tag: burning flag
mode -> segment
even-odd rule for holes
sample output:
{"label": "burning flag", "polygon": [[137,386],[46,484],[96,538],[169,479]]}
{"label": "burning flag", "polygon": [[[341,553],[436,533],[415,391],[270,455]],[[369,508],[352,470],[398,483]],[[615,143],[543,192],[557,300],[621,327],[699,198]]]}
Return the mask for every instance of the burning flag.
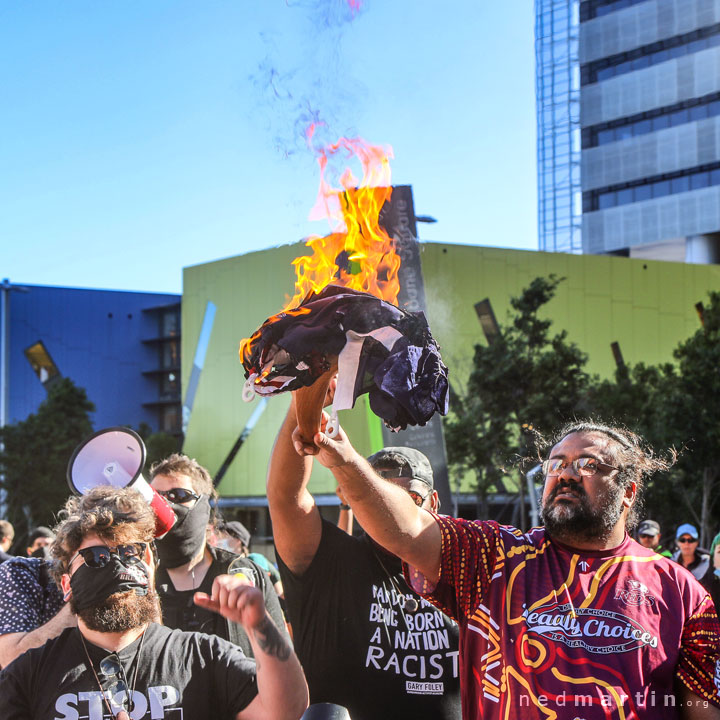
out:
{"label": "burning flag", "polygon": [[[298,391],[296,407],[301,434],[309,441],[319,428],[327,387],[337,371],[338,379],[327,433],[332,436],[338,431],[337,411],[353,407],[356,397],[368,391],[371,408],[392,429],[404,429],[408,424],[424,425],[437,410],[446,415],[448,407],[447,371],[422,313],[410,313],[397,307],[400,259],[391,239],[378,222],[381,207],[392,195],[389,160],[392,150],[370,145],[358,139],[343,139],[319,152],[321,180],[317,201],[310,218],[328,217],[332,231],[327,237],[312,237],[305,243],[313,252],[294,261],[297,277],[294,295],[279,314],[267,319],[257,331],[240,343],[240,356],[247,380],[243,394],[244,399],[286,391]],[[340,177],[341,190],[332,187],[326,176],[329,160],[341,153],[358,158],[364,174],[360,183],[348,169]]]}

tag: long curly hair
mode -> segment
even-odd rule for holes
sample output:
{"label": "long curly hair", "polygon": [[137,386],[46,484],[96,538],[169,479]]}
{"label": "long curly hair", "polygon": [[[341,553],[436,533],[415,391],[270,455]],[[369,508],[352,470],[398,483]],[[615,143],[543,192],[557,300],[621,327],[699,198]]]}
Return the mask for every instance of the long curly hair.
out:
{"label": "long curly hair", "polygon": [[135,542],[153,542],[155,528],[155,515],[150,506],[139,492],[132,488],[117,488],[109,486],[100,486],[79,497],[70,497],[60,514],[61,520],[55,529],[55,539],[50,548],[51,556],[53,560],[51,571],[58,584],[63,574],[68,572],[70,563],[87,534],[95,534],[103,541],[112,545]]}
{"label": "long curly hair", "polygon": [[637,434],[623,427],[610,425],[591,419],[567,423],[550,439],[539,443],[539,450],[545,455],[559,442],[572,433],[597,433],[605,436],[611,441],[607,448],[612,454],[612,464],[619,468],[615,481],[624,488],[634,482],[637,488],[635,501],[629,511],[626,523],[628,530],[632,530],[637,524],[641,511],[646,480],[657,472],[667,471],[677,460],[677,451],[672,447],[662,456],[656,455],[653,449]]}

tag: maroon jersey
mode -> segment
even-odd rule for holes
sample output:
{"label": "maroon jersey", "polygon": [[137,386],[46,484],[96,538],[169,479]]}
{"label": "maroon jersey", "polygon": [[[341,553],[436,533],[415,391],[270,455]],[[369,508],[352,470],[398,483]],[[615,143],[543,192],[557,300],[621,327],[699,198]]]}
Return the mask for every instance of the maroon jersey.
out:
{"label": "maroon jersey", "polygon": [[460,671],[464,720],[632,720],[659,720],[679,717],[679,701],[672,689],[677,677],[704,702],[720,705],[718,690],[720,667],[720,627],[712,602],[703,587],[681,566],[626,537],[621,546],[605,551],[578,551],[550,539],[540,527],[526,533],[494,522],[468,521],[441,516],[436,518],[442,534],[441,577],[434,589],[414,568],[405,568],[410,584],[460,624]]}

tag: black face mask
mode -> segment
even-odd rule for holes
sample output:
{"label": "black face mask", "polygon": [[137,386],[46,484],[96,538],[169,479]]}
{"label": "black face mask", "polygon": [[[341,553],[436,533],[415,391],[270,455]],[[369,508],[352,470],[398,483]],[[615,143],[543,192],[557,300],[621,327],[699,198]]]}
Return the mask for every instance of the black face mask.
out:
{"label": "black face mask", "polygon": [[44,545],[46,546],[41,546],[31,553],[30,556],[35,558],[42,559],[49,561],[51,560],[50,549],[50,545]]}
{"label": "black face mask", "polygon": [[100,568],[91,568],[84,564],[80,565],[70,579],[70,586],[72,590],[72,609],[77,612],[97,605],[115,593],[124,592],[132,590],[139,595],[144,595],[148,593],[149,575],[146,566],[141,562],[132,561],[127,564],[123,563],[117,556],[112,555],[110,561],[104,566]]}
{"label": "black face mask", "polygon": [[205,541],[207,527],[210,516],[210,506],[208,496],[202,495],[191,509],[181,504],[170,503],[177,517],[177,521],[168,533],[160,539],[155,540],[161,566],[168,568],[175,568],[187,563],[197,555]]}

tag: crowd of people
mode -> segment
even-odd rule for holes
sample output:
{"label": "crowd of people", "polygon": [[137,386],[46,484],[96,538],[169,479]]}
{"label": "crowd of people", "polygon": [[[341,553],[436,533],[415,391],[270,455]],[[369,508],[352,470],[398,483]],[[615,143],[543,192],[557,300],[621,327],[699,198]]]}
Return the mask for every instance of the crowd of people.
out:
{"label": "crowd of people", "polygon": [[[720,533],[704,551],[696,526],[685,522],[675,529],[675,550],[663,546],[660,524],[637,516],[646,479],[669,466],[630,431],[590,422],[569,424],[546,446],[543,463],[542,526],[526,532],[488,520],[466,520],[442,514],[429,460],[414,448],[388,447],[364,459],[341,428],[334,439],[321,432],[308,439],[298,430],[293,399],[270,456],[266,488],[278,566],[250,549],[251,535],[239,521],[224,522],[214,515],[217,497],[211,474],[195,460],[176,453],[151,467],[148,482],[175,511],[175,525],[158,538],[152,508],[137,490],[101,486],[68,500],[56,528],[34,530],[23,555],[9,556],[14,537],[12,524],[0,523],[0,719],[87,718],[91,720],[189,717],[295,719],[320,707],[347,719],[488,720],[720,718],[720,625],[714,608],[720,600]],[[329,469],[337,482],[341,510],[337,524],[324,519],[307,485],[315,461]]]}

